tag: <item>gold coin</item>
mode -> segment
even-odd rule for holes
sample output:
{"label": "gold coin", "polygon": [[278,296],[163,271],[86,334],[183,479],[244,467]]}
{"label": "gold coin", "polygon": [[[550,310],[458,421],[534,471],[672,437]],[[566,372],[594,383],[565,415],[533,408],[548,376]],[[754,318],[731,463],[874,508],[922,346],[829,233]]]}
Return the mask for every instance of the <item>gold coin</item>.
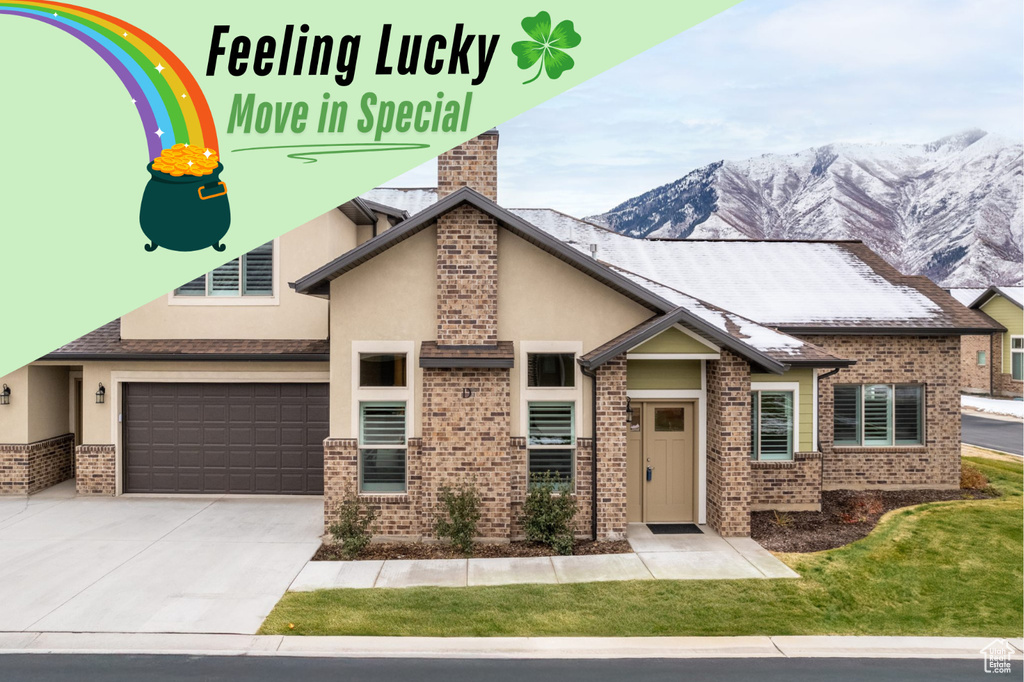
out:
{"label": "gold coin", "polygon": [[176,170],[170,172],[170,176],[171,175],[175,177],[180,177],[184,175],[184,172],[176,169]]}

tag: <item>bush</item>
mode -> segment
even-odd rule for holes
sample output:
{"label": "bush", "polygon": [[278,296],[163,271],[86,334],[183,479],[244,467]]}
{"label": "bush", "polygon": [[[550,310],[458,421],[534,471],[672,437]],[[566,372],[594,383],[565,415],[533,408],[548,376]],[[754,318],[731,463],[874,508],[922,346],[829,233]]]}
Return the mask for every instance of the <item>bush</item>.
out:
{"label": "bush", "polygon": [[884,504],[881,499],[873,495],[864,494],[853,497],[848,500],[845,505],[846,511],[840,513],[839,516],[842,523],[849,524],[864,523],[870,521],[873,516],[880,515],[884,510]]}
{"label": "bush", "polygon": [[375,529],[373,525],[379,516],[378,508],[364,503],[354,491],[346,490],[337,513],[337,521],[329,527],[329,532],[340,546],[342,555],[349,560],[355,559],[358,555],[370,542]]}
{"label": "bush", "polygon": [[439,487],[438,502],[441,509],[435,517],[434,527],[436,535],[440,538],[447,539],[465,556],[473,556],[473,540],[476,535],[476,528],[481,516],[481,499],[475,485],[475,479],[462,482],[453,488],[446,485]]}
{"label": "bush", "polygon": [[989,485],[989,480],[980,470],[973,466],[968,464],[963,464],[961,467],[960,488],[970,490],[985,490]]}
{"label": "bush", "polygon": [[564,483],[556,476],[548,472],[531,476],[529,490],[519,519],[528,540],[545,544],[561,555],[571,555],[573,550],[573,521],[578,509],[575,498],[568,491],[563,491]]}
{"label": "bush", "polygon": [[775,510],[774,509],[772,522],[781,528],[786,528],[793,524],[793,520],[789,513]]}

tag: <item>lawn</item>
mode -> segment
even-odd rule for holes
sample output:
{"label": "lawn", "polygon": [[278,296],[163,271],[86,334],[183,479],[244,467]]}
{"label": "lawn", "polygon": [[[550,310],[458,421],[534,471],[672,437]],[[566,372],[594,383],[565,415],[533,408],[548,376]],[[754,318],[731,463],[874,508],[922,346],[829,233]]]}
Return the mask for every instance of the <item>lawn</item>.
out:
{"label": "lawn", "polygon": [[1020,637],[1024,628],[1022,619],[1024,547],[1022,520],[1022,468],[1019,462],[965,457],[985,473],[1004,496],[991,500],[936,502],[890,512],[869,536],[843,548],[812,554],[783,554],[778,556],[803,576],[798,580],[649,581],[462,588],[422,588],[398,590],[332,590],[286,594],[264,623],[262,634],[329,635],[474,636],[785,635],[830,634]]}

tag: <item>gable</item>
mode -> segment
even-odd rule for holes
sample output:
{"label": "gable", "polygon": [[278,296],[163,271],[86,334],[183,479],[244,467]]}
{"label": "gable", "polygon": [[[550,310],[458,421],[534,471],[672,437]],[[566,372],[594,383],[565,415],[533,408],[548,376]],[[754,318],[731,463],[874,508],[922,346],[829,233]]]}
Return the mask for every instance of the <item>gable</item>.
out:
{"label": "gable", "polygon": [[1016,304],[1000,294],[995,294],[979,307],[982,311],[1006,327],[1010,334],[1017,335],[1024,333],[1024,314]]}
{"label": "gable", "polygon": [[630,354],[697,354],[718,353],[715,348],[702,342],[690,335],[683,332],[674,326],[629,351]]}

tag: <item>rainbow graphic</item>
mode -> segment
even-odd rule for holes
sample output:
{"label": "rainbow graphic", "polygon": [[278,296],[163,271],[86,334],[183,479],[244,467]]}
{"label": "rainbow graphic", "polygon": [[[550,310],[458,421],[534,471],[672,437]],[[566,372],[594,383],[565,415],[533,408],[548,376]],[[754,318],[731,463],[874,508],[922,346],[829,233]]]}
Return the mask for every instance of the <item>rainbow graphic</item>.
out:
{"label": "rainbow graphic", "polygon": [[29,18],[51,25],[72,35],[90,48],[104,60],[117,75],[127,89],[140,117],[146,136],[149,161],[159,157],[162,151],[179,143],[217,150],[217,138],[213,117],[205,97],[194,77],[179,59],[164,45],[147,33],[124,21],[103,13],[74,5],[52,2],[0,2],[0,13]]}

